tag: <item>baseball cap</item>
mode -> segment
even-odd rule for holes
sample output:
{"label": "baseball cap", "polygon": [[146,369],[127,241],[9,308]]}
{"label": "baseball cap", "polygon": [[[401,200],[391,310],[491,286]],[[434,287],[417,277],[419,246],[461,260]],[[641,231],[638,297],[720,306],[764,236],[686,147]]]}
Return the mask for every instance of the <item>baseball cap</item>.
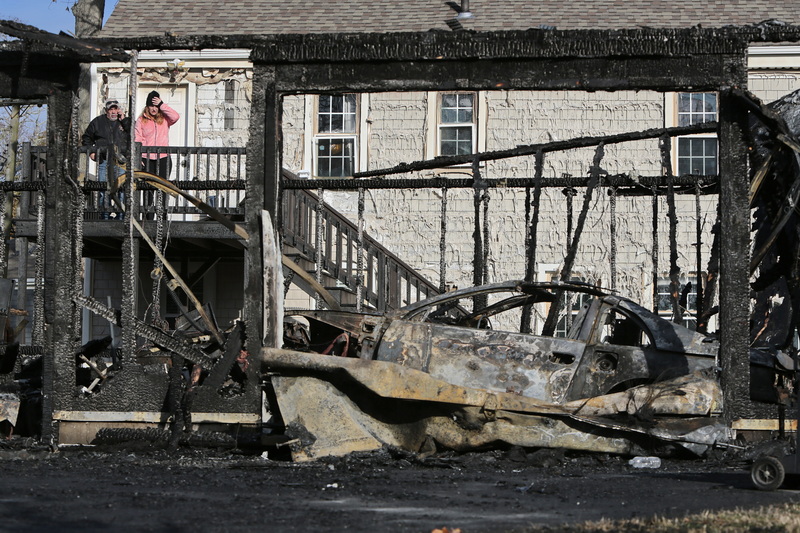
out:
{"label": "baseball cap", "polygon": [[105,102],[105,109],[107,110],[113,107],[115,107],[120,108],[119,103],[116,99],[112,99]]}

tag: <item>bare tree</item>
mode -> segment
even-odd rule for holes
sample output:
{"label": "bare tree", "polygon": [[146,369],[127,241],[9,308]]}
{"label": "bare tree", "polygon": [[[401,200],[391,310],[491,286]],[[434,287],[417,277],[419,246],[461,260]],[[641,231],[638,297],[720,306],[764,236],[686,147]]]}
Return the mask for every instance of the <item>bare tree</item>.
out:
{"label": "bare tree", "polygon": [[75,18],[75,36],[79,38],[88,38],[92,37],[102,29],[105,7],[105,0],[76,0],[71,10]]}

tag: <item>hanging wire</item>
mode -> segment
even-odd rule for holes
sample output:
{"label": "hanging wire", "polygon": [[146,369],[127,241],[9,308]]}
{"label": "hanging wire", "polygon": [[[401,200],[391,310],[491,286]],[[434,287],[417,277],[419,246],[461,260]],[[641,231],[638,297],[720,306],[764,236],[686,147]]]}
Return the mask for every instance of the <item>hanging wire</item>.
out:
{"label": "hanging wire", "polygon": [[[542,150],[538,150],[535,155],[535,183],[532,197],[530,187],[526,188],[526,239],[525,243],[526,251],[525,281],[530,282],[534,281],[535,277],[538,220],[540,216],[541,183],[543,171],[544,157]],[[523,333],[530,333],[532,324],[532,305],[523,306],[520,330]]]}
{"label": "hanging wire", "polygon": [[653,186],[652,191],[652,253],[651,257],[652,269],[651,274],[652,278],[653,298],[653,312],[658,314],[659,296],[658,286],[659,276],[659,227],[658,223],[659,209],[659,203],[657,186]]}
{"label": "hanging wire", "polygon": [[664,175],[667,179],[667,195],[669,230],[670,262],[669,279],[670,277],[670,294],[672,302],[673,314],[673,322],[680,323],[682,319],[682,310],[679,304],[679,296],[681,288],[679,279],[680,271],[678,264],[677,235],[677,219],[675,199],[675,193],[671,160],[671,139],[669,135],[662,135],[659,140],[659,145],[661,150],[662,162],[662,170]]}
{"label": "hanging wire", "polygon": [[35,320],[32,341],[35,346],[44,346],[44,329],[45,324],[44,307],[44,278],[45,246],[45,222],[44,191],[38,191],[36,196],[37,218],[37,247],[35,265],[34,300],[34,314]]}
{"label": "hanging wire", "polygon": [[446,245],[447,227],[448,189],[445,185],[442,189],[441,211],[440,220],[440,241],[439,245],[440,253],[440,269],[439,292],[443,294],[446,290]]}
{"label": "hanging wire", "polygon": [[[322,268],[323,252],[322,248],[323,244],[323,231],[322,218],[324,203],[323,195],[324,189],[320,186],[317,192],[318,201],[315,208],[316,220],[315,218],[316,230],[316,255],[315,259],[316,263],[315,280],[322,285],[323,275]],[[315,294],[316,309],[321,309],[323,305],[323,300],[320,294]]]}
{"label": "hanging wire", "polygon": [[696,232],[696,277],[696,289],[695,314],[698,318],[704,306],[703,300],[704,296],[704,292],[702,270],[702,232],[701,193],[700,183],[701,179],[698,175],[695,190]]}
{"label": "hanging wire", "polygon": [[573,199],[577,194],[577,190],[572,187],[567,187],[562,190],[562,194],[567,198],[567,211],[566,215],[567,223],[566,247],[568,250],[572,241],[573,221]]}
{"label": "hanging wire", "polygon": [[610,286],[612,291],[616,291],[617,285],[617,247],[616,236],[617,232],[616,215],[617,192],[617,188],[613,186],[609,186],[610,214]]}
{"label": "hanging wire", "polygon": [[364,270],[364,231],[365,221],[364,217],[365,203],[365,187],[359,187],[358,192],[358,216],[357,239],[357,254],[356,267],[357,271],[356,280],[356,311],[361,312],[363,308]]}
{"label": "hanging wire", "polygon": [[[476,156],[473,161],[472,167],[474,196],[473,200],[474,206],[474,230],[473,234],[474,242],[473,271],[473,285],[478,286],[483,284],[485,273],[484,259],[485,255],[484,249],[483,238],[484,231],[481,222],[481,208],[483,201],[484,192],[487,187],[486,183],[482,178],[480,170],[480,159]],[[473,311],[485,307],[488,299],[486,295],[478,295],[473,298]]]}

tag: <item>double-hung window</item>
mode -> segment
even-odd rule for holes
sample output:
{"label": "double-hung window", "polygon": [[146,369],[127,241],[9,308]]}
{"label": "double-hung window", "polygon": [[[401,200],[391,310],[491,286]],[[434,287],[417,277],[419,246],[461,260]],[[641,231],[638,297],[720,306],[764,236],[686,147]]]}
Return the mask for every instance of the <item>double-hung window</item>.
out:
{"label": "double-hung window", "polygon": [[343,177],[350,176],[355,172],[356,166],[358,111],[356,94],[340,94],[338,95],[319,95],[317,101],[316,128],[315,142],[316,150],[315,159],[316,177]]}
{"label": "double-hung window", "polygon": [[[696,175],[714,175],[718,173],[717,139],[716,135],[694,135],[677,138],[677,175],[684,175],[689,174]],[[717,120],[717,93],[677,93],[677,112],[678,126],[687,126]]]}
{"label": "double-hung window", "polygon": [[445,156],[462,155],[474,153],[476,138],[476,93],[442,93],[440,97],[438,134],[439,132],[438,155]]}

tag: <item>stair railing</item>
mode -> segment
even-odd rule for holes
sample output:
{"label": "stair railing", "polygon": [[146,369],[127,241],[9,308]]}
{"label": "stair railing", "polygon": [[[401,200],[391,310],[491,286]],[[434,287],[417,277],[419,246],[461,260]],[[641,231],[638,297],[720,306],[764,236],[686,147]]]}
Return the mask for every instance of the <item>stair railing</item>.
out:
{"label": "stair railing", "polygon": [[[364,270],[362,276],[364,305],[381,312],[399,308],[440,293],[437,287],[370,236],[363,234],[363,246],[362,250]],[[321,244],[323,248],[321,269],[339,282],[348,290],[356,293],[358,274],[357,269],[358,229],[356,225],[326,203],[322,210],[323,240]],[[283,234],[284,244],[295,248],[312,263],[317,256],[316,222],[318,199],[317,195],[305,189],[283,189]],[[284,171],[284,177],[291,173]]]}

